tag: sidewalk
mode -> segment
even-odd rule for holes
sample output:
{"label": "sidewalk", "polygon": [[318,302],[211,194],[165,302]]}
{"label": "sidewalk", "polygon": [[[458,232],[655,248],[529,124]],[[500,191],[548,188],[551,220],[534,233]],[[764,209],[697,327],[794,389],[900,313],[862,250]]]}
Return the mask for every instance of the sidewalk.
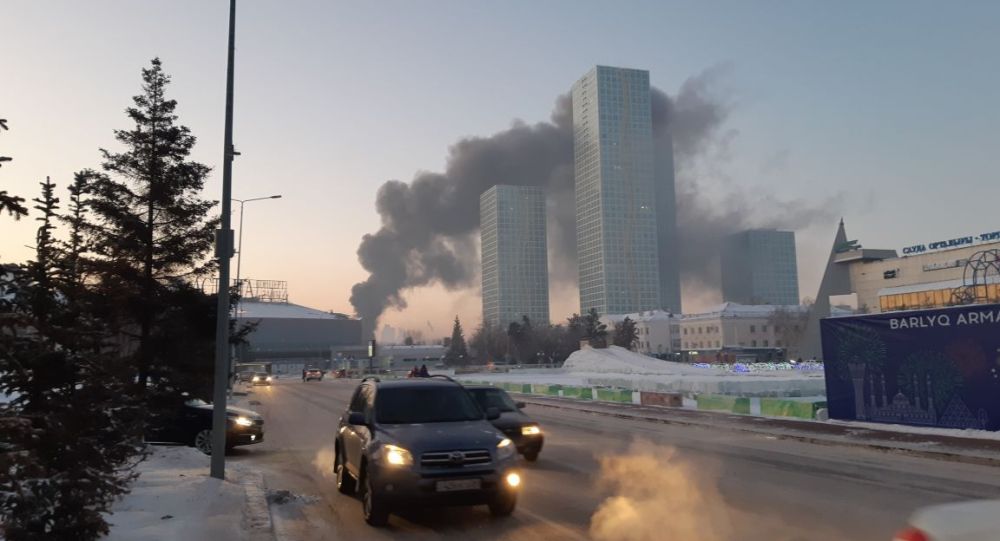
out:
{"label": "sidewalk", "polygon": [[[956,462],[1000,466],[1000,437],[992,438],[993,433],[983,433],[984,437],[964,436],[944,434],[951,431],[912,427],[914,431],[905,431],[908,427],[876,428],[872,423],[828,422],[731,414],[731,413],[617,403],[575,400],[562,398],[543,398],[532,395],[518,395],[518,399],[533,405],[636,420],[765,434],[783,439],[790,439],[818,444],[860,447]],[[966,433],[979,431],[960,431]]]}

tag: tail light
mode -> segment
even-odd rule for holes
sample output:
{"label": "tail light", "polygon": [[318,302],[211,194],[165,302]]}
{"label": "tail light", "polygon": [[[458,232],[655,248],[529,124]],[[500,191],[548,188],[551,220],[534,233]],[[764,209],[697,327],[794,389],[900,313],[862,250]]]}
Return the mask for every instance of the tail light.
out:
{"label": "tail light", "polygon": [[916,528],[909,527],[897,533],[893,539],[893,541],[933,541],[926,533]]}

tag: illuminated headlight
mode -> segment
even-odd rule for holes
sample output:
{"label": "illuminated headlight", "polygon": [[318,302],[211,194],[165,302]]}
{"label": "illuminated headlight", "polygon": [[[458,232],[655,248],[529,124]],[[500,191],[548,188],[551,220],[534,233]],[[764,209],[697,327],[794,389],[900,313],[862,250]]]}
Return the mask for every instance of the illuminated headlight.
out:
{"label": "illuminated headlight", "polygon": [[529,425],[527,426],[522,426],[521,430],[521,434],[525,436],[532,436],[541,434],[540,426],[534,425]]}
{"label": "illuminated headlight", "polygon": [[407,450],[401,447],[389,444],[387,444],[381,448],[381,453],[386,464],[393,466],[409,466],[413,464],[413,459],[411,453]]}
{"label": "illuminated headlight", "polygon": [[512,457],[516,453],[516,449],[511,440],[507,438],[503,438],[497,445],[497,460],[503,460]]}
{"label": "illuminated headlight", "polygon": [[521,483],[521,479],[519,474],[515,472],[511,472],[506,475],[505,480],[508,486],[512,488],[518,487]]}
{"label": "illuminated headlight", "polygon": [[252,379],[253,383],[254,382],[260,381],[260,378],[258,376],[254,376]]}
{"label": "illuminated headlight", "polygon": [[249,418],[241,416],[235,419],[236,424],[241,426],[248,427],[253,425],[253,421]]}
{"label": "illuminated headlight", "polygon": [[269,375],[266,379],[267,382],[271,382],[272,381],[272,377],[270,376]]}

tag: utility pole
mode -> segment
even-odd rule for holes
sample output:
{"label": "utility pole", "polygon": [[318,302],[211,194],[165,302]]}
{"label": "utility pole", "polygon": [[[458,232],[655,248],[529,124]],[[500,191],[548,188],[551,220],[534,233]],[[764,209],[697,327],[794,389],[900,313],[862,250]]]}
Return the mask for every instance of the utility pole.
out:
{"label": "utility pole", "polygon": [[231,224],[232,163],[236,154],[233,144],[233,106],[235,19],[236,0],[230,0],[225,115],[222,206],[221,219],[221,228],[216,240],[216,249],[219,266],[219,274],[216,335],[215,370],[213,393],[212,449],[210,475],[218,479],[225,479],[225,460],[227,411],[227,391],[230,367],[229,350],[230,297],[229,293],[230,281],[230,265],[233,252],[233,242]]}

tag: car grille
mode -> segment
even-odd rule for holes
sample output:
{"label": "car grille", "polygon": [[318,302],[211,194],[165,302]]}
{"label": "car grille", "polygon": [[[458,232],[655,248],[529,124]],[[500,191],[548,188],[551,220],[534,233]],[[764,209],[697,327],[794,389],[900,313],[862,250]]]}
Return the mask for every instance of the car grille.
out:
{"label": "car grille", "polygon": [[432,452],[424,453],[421,458],[421,465],[429,467],[447,467],[468,466],[485,465],[491,463],[491,457],[488,450],[482,449],[481,450],[453,451]]}

